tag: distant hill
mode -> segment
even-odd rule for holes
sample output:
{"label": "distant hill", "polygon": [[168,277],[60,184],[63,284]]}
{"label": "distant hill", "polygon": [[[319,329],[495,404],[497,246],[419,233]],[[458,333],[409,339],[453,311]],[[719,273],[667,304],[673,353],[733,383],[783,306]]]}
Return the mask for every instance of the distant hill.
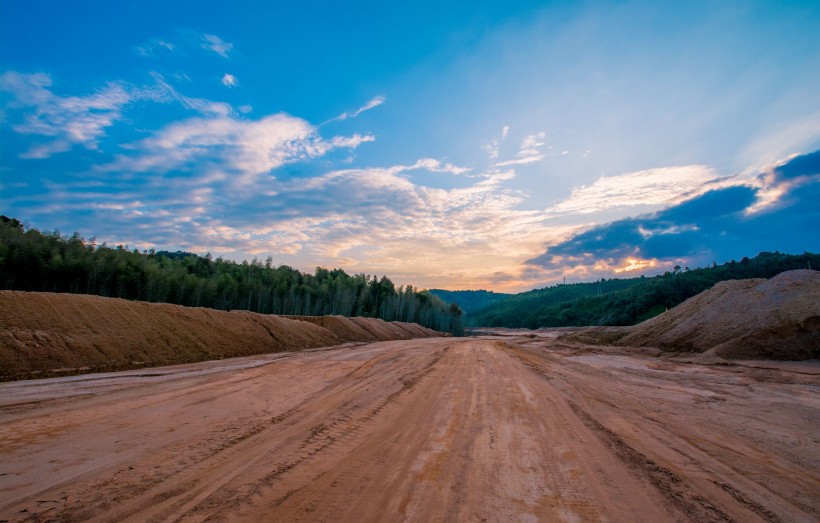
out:
{"label": "distant hill", "polygon": [[632,325],[653,317],[704,291],[720,281],[754,278],[770,278],[785,271],[820,267],[820,255],[809,253],[798,255],[763,252],[757,256],[710,267],[687,270],[676,269],[658,276],[627,279],[611,279],[594,282],[550,287],[510,296],[464,317],[467,326],[522,328],[607,325],[612,326]]}
{"label": "distant hill", "polygon": [[480,290],[452,291],[439,289],[432,289],[428,291],[433,295],[436,296],[446,303],[457,303],[466,316],[487,307],[497,302],[513,296],[512,294],[496,293],[492,291]]}

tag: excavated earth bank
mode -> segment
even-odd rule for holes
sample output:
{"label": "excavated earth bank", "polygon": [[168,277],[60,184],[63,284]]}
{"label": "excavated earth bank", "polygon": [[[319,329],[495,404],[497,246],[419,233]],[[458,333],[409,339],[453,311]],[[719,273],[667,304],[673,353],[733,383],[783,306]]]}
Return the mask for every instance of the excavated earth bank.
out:
{"label": "excavated earth bank", "polygon": [[332,346],[350,342],[369,342],[439,336],[443,334],[414,324],[386,322],[376,318],[312,317],[284,317],[240,311],[223,311],[157,303],[140,302],[86,295],[0,291],[0,381],[85,373],[194,362],[240,356]]}
{"label": "excavated earth bank", "polygon": [[655,348],[670,352],[702,353],[705,358],[743,359],[803,360],[820,357],[820,272],[811,270],[795,270],[782,273],[770,279],[755,279],[723,281],[662,314],[632,327],[598,328],[587,329],[565,336],[566,340],[627,347]]}

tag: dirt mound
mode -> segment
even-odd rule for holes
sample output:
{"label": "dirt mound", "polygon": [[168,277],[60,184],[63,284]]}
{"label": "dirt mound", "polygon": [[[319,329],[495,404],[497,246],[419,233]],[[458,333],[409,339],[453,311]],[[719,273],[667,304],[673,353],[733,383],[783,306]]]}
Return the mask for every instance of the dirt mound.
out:
{"label": "dirt mound", "polygon": [[282,316],[286,318],[309,322],[313,324],[318,325],[328,330],[338,337],[349,341],[364,342],[383,341],[389,338],[383,340],[354,322],[349,317],[334,315],[332,316]]}
{"label": "dirt mound", "polygon": [[222,311],[165,304],[139,302],[85,295],[0,291],[0,381],[13,379],[116,370],[138,367],[185,363],[230,357],[330,346],[352,341],[365,342],[437,335],[433,330],[411,336],[406,329],[372,318],[362,318],[355,322],[341,317],[317,318],[282,317],[241,311]]}
{"label": "dirt mound", "polygon": [[768,280],[759,279],[724,281],[668,311],[636,326],[625,336],[618,341],[618,345],[637,347],[650,346],[679,351],[707,352],[711,355],[727,358],[748,359],[804,359],[820,357],[820,271],[796,270],[782,273]]}
{"label": "dirt mound", "polygon": [[322,327],[330,331],[339,338],[351,341],[369,342],[402,339],[438,337],[444,334],[415,323],[399,322],[387,322],[381,319],[360,317],[351,318],[337,315],[331,316],[282,316],[286,318],[309,322]]}

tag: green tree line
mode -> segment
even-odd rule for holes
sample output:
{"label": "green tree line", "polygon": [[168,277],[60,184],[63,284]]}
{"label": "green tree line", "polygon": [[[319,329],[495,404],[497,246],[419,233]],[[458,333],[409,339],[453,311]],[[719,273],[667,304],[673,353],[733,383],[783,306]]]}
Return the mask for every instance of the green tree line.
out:
{"label": "green tree line", "polygon": [[784,271],[820,267],[820,255],[809,253],[792,255],[775,252],[762,252],[757,256],[703,268],[690,269],[677,267],[659,276],[624,279],[602,279],[596,282],[559,285],[518,294],[497,302],[465,318],[466,323],[471,326],[530,328],[573,326],[618,326],[633,325],[657,315],[712,287],[715,283],[726,280],[757,278],[770,278]]}
{"label": "green tree line", "polygon": [[27,228],[17,219],[0,216],[0,288],[10,290],[92,294],[101,296],[226,310],[239,309],[268,314],[291,315],[334,315],[376,317],[389,321],[414,322],[439,331],[463,335],[462,312],[456,304],[448,304],[427,291],[409,285],[396,287],[387,276],[350,275],[340,269],[317,268],[314,274],[304,273],[284,265],[274,266],[272,259],[237,262],[184,252],[146,251],[131,250],[123,246],[97,245],[94,239],[86,240],[76,233],[70,236],[61,235],[59,231],[42,232],[35,228]]}

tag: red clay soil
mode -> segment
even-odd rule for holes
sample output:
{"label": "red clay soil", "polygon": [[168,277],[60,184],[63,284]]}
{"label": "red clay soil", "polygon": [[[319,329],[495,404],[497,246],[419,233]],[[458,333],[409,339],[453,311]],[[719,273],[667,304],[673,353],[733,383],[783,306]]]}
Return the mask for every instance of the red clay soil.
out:
{"label": "red clay soil", "polygon": [[325,328],[341,339],[358,342],[364,342],[387,341],[401,339],[437,337],[442,336],[441,333],[414,323],[398,322],[387,322],[370,318],[352,318],[336,315],[327,316],[282,316],[285,318],[306,321]]}
{"label": "red clay soil", "polygon": [[352,522],[630,522],[813,523],[820,520],[819,362],[777,362],[706,365],[608,353],[555,340],[556,332],[538,336],[414,339],[195,363],[157,369],[0,383],[0,522]]}
{"label": "red clay soil", "polygon": [[669,350],[707,353],[712,356],[733,359],[765,359],[796,360],[820,357],[820,271],[796,270],[782,273],[770,279],[756,279],[724,281],[668,311],[636,326],[616,343],[621,346],[642,347],[650,346]]}
{"label": "red clay soil", "polygon": [[354,321],[342,317],[296,319],[241,311],[222,311],[165,304],[139,302],[85,295],[0,291],[0,381],[184,363],[258,354],[331,346],[349,342],[367,342],[441,335],[433,330],[417,327],[411,336],[407,328],[372,318],[358,318]]}

